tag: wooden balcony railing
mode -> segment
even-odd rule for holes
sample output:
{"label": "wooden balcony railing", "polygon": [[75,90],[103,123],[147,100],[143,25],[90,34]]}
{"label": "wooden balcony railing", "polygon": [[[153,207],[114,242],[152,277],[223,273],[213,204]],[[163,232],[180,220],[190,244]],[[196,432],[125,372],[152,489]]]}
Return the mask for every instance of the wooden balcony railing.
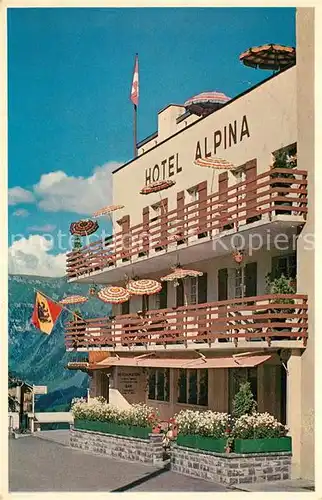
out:
{"label": "wooden balcony railing", "polygon": [[305,347],[308,334],[307,295],[267,295],[172,308],[148,311],[143,319],[134,314],[117,316],[112,320],[105,318],[88,319],[68,322],[65,331],[66,348],[75,348],[108,347],[117,349],[122,346],[133,350],[138,346],[145,346],[151,349],[158,344],[168,348],[174,344],[181,344],[185,347],[192,343],[201,344],[207,344],[211,347],[218,342],[234,342],[236,348],[239,340],[253,341],[266,340],[269,347],[272,341],[285,340],[302,340]]}
{"label": "wooden balcony railing", "polygon": [[160,250],[183,244],[189,245],[190,241],[207,236],[214,236],[227,229],[234,229],[238,231],[240,227],[263,218],[270,220],[274,215],[295,215],[302,216],[304,221],[307,213],[307,172],[299,170],[292,169],[293,179],[287,178],[282,175],[288,173],[290,169],[274,169],[274,179],[271,170],[260,174],[254,179],[234,184],[223,191],[210,194],[206,199],[189,203],[169,211],[164,209],[159,217],[131,227],[128,232],[121,231],[108,238],[102,238],[78,250],[67,254],[67,278],[73,278],[85,275],[89,275],[94,271],[102,270],[111,266],[114,267],[125,261],[132,261],[143,256],[153,255]]}

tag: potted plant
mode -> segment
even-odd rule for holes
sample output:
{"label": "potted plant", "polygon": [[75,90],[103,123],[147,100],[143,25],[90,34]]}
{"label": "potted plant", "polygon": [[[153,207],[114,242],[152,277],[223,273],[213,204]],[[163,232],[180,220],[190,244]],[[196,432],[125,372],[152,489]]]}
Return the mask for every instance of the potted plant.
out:
{"label": "potted plant", "polygon": [[251,390],[251,386],[249,382],[245,382],[240,384],[239,389],[234,398],[232,404],[232,413],[233,417],[238,419],[243,415],[247,414],[251,414],[255,412],[257,405],[256,400],[255,402],[254,396]]}
{"label": "potted plant", "polygon": [[206,451],[210,451],[220,453],[225,453],[227,446],[227,434],[226,432],[228,427],[229,415],[225,413],[214,412],[210,410],[204,411],[183,410],[175,416],[175,418],[178,428],[177,445]]}
{"label": "potted plant", "polygon": [[287,436],[288,430],[284,425],[278,422],[276,418],[268,413],[255,413],[242,415],[234,423],[233,433],[234,439],[234,452],[245,454],[251,453],[288,452],[292,451],[292,441],[290,436]]}
{"label": "potted plant", "polygon": [[[285,151],[280,151],[274,154],[274,161],[272,166],[270,175],[271,179],[277,178],[284,179],[289,179],[289,182],[283,182],[279,181],[271,183],[271,187],[284,188],[287,190],[285,191],[278,191],[277,194],[280,197],[285,197],[288,193],[288,189],[292,186],[292,181],[295,177],[291,170],[295,167],[297,163],[296,156],[291,156]],[[277,201],[273,204],[284,206],[290,206],[293,204],[291,202],[283,201]],[[290,211],[280,210],[276,210],[276,215],[290,214]],[[277,169],[288,169],[290,172],[285,173],[276,172]]]}
{"label": "potted plant", "polygon": [[[285,277],[284,274],[280,276],[273,279],[270,273],[266,276],[267,288],[267,293],[270,295],[294,295],[296,291],[293,286],[294,280],[290,278]],[[286,315],[294,313],[294,308],[270,308],[271,312],[278,314],[284,314]],[[294,299],[290,298],[283,298],[276,301],[273,299],[270,300],[270,304],[284,304],[286,305],[295,303]],[[275,327],[274,330],[277,331],[291,331],[292,327],[286,327],[282,326],[280,327]],[[287,317],[279,318],[273,321],[275,322],[277,321],[285,324]],[[282,337],[273,337],[273,340],[285,340],[289,337]]]}

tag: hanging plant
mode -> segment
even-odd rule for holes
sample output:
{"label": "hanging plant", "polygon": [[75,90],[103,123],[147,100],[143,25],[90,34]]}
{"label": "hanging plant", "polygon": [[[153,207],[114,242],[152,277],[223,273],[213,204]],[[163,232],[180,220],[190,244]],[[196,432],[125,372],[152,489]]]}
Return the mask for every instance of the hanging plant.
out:
{"label": "hanging plant", "polygon": [[89,291],[89,295],[92,296],[97,296],[98,290],[98,289],[97,285],[94,284],[90,286]]}
{"label": "hanging plant", "polygon": [[236,263],[241,264],[242,260],[243,262],[244,255],[242,251],[240,250],[235,250],[233,253],[233,258]]}

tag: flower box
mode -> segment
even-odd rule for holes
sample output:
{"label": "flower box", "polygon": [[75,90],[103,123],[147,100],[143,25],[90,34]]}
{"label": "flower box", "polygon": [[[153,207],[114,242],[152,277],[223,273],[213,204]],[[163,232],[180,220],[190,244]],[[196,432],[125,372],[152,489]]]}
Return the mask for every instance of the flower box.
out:
{"label": "flower box", "polygon": [[181,435],[179,434],[177,438],[177,445],[206,451],[210,451],[220,453],[225,453],[226,444],[227,440],[224,438],[222,439],[205,436],[195,435]]}
{"label": "flower box", "polygon": [[110,434],[115,434],[115,435],[132,437],[144,439],[148,439],[149,435],[152,431],[151,427],[128,426],[110,422],[93,421],[85,420],[75,420],[74,424],[74,428],[77,429],[88,430],[96,432],[100,432]]}
{"label": "flower box", "polygon": [[234,439],[234,452],[242,454],[251,453],[283,452],[292,452],[292,440],[290,436],[275,438],[249,439]]}

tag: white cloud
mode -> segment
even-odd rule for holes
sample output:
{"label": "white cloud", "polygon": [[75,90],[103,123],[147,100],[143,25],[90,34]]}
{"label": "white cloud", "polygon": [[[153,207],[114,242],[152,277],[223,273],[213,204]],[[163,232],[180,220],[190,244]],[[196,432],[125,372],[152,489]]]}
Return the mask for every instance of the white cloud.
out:
{"label": "white cloud", "polygon": [[24,209],[20,209],[16,210],[13,214],[13,216],[22,217],[28,217],[30,214],[28,210]]}
{"label": "white cloud", "polygon": [[8,201],[9,205],[16,205],[22,203],[33,203],[35,202],[35,198],[33,193],[19,186],[17,186],[12,188],[8,189]]}
{"label": "white cloud", "polygon": [[42,226],[36,226],[38,225],[28,227],[28,231],[36,231],[40,232],[49,233],[53,232],[56,228],[58,226],[50,224],[46,224]]}
{"label": "white cloud", "polygon": [[52,248],[52,242],[39,235],[32,235],[27,238],[22,238],[13,242],[9,249],[9,274],[22,274],[35,275],[49,277],[60,277],[65,274],[66,254],[62,253],[54,255],[49,252]]}
{"label": "white cloud", "polygon": [[34,187],[34,192],[39,200],[38,207],[45,211],[55,212],[64,211],[73,212],[79,214],[91,214],[95,211],[104,206],[111,203],[112,199],[112,171],[122,164],[115,162],[109,162],[102,166],[95,168],[92,175],[88,177],[79,177],[69,176],[62,171],[58,171],[42,175],[39,182]]}

